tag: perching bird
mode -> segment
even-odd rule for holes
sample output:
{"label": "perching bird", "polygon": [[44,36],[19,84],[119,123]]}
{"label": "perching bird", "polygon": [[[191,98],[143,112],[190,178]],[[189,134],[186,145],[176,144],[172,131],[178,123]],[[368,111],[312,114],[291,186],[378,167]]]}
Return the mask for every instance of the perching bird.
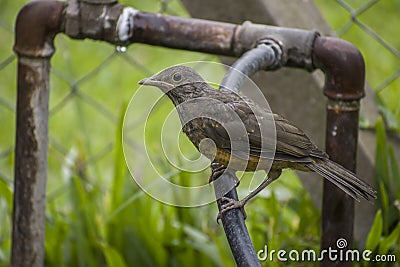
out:
{"label": "perching bird", "polygon": [[[192,69],[184,66],[176,66],[165,69],[152,77],[141,80],[139,84],[155,86],[161,89],[172,101],[176,108],[183,125],[183,131],[200,152],[213,161],[212,167],[213,171],[210,181],[217,179],[227,167],[232,170],[253,171],[264,168],[268,173],[268,178],[254,191],[240,201],[222,198],[229,203],[222,206],[221,213],[234,208],[242,208],[248,201],[269,184],[280,176],[282,169],[287,168],[304,171],[314,171],[330,181],[356,200],[360,196],[370,201],[376,198],[376,191],[369,185],[354,174],[338,164],[330,160],[327,154],[316,146],[305,133],[280,115],[272,114],[251,100],[243,97],[227,89],[217,90],[208,85],[201,76]],[[270,151],[266,151],[261,142],[271,144],[270,136],[262,136],[258,118],[269,117],[274,119],[276,131],[276,146],[271,168],[267,170],[271,162]],[[234,137],[234,144],[228,131],[244,129],[240,135]],[[213,140],[215,147],[208,142],[201,142],[209,139]]]}

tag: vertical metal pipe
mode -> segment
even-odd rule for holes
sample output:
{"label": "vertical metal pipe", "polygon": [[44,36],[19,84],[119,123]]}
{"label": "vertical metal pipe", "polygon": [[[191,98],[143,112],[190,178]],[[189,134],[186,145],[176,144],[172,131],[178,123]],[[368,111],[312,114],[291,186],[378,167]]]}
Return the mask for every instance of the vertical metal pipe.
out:
{"label": "vertical metal pipe", "polygon": [[49,87],[49,59],[40,59],[19,57],[18,66],[18,83],[17,114],[15,160],[14,203],[12,249],[11,262],[13,266],[43,266],[44,258],[43,248],[44,244],[45,212],[45,198],[47,173],[48,113]]}
{"label": "vertical metal pipe", "polygon": [[[356,157],[358,129],[359,101],[355,101],[348,103],[330,99],[327,108],[326,148],[328,154],[332,160],[340,164],[344,167],[354,172],[356,167]],[[343,250],[352,249],[354,214],[354,200],[340,189],[331,183],[325,180],[323,186],[322,232],[321,247],[323,249],[330,247],[337,250],[337,242],[341,239],[345,238],[347,246]],[[332,261],[326,256],[321,266],[352,266],[352,262]]]}
{"label": "vertical metal pipe", "polygon": [[[261,70],[271,70],[280,67],[282,58],[282,52],[280,46],[275,42],[271,40],[265,40],[256,47],[246,52],[233,64],[231,69],[227,73],[221,83],[220,88],[228,89],[238,93],[245,76],[250,76]],[[242,215],[240,210],[236,209],[232,209],[222,214],[222,221],[228,242],[238,267],[245,266],[261,266],[251,240]],[[233,188],[223,196],[233,199],[238,200],[236,188]],[[220,192],[221,183],[214,182],[215,192]],[[216,193],[218,207],[221,212],[222,201]],[[236,174],[229,172],[225,172],[222,176],[233,176]],[[230,177],[226,180],[238,180],[234,177]],[[221,177],[219,179],[226,178]]]}
{"label": "vertical metal pipe", "polygon": [[49,73],[50,69],[50,57],[54,53],[53,40],[55,34],[61,30],[61,21],[64,4],[56,1],[38,1],[27,4],[18,15],[16,25],[14,49],[18,56],[18,81],[16,127],[14,196],[12,241],[11,262],[12,266],[43,266],[44,262],[45,205],[46,195],[48,132]]}
{"label": "vertical metal pipe", "polygon": [[[327,107],[326,150],[332,160],[354,172],[356,168],[356,159],[358,132],[359,101],[364,95],[365,66],[362,55],[353,45],[340,39],[320,37],[315,40],[314,47],[313,62],[315,66],[322,69],[325,73],[326,78],[324,92],[329,99]],[[354,200],[327,180],[324,180],[323,195],[322,227],[321,250],[330,248],[347,250],[352,249],[353,233],[354,211]],[[320,265],[325,267],[338,266],[352,266],[351,262],[338,259],[332,260],[325,256]],[[337,242],[341,239],[347,240],[339,246]]]}

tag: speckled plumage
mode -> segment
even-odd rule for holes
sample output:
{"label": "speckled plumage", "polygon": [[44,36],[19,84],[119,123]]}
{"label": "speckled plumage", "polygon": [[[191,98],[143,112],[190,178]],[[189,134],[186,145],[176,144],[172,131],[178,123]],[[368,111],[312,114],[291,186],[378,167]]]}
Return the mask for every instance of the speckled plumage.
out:
{"label": "speckled plumage", "polygon": [[[176,107],[182,123],[184,132],[199,151],[212,160],[236,170],[255,171],[256,167],[267,170],[272,158],[264,155],[270,155],[272,151],[266,151],[261,142],[272,144],[271,136],[262,136],[257,118],[273,118],[276,130],[276,147],[272,165],[269,171],[269,177],[278,178],[282,169],[289,168],[304,171],[315,171],[336,185],[356,200],[360,196],[368,200],[376,198],[375,190],[351,172],[330,160],[327,154],[316,146],[303,131],[281,116],[276,114],[271,114],[268,110],[264,109],[251,100],[225,89],[217,90],[211,87],[191,68],[179,66],[166,69],[152,77],[141,81],[140,83],[159,87],[172,101]],[[244,126],[246,136],[235,137],[236,150],[231,149],[231,140],[225,128],[233,129]],[[200,142],[207,138],[213,140],[217,149],[216,154],[211,147],[200,147]],[[219,117],[218,121],[209,118],[211,114]],[[248,146],[249,150],[241,149],[242,142],[244,147]]]}

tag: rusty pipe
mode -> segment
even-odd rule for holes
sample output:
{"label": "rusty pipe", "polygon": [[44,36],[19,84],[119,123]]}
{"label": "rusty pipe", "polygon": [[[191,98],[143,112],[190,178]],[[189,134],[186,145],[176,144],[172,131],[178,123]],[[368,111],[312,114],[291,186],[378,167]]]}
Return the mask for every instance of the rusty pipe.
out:
{"label": "rusty pipe", "polygon": [[324,71],[325,77],[324,93],[328,98],[347,101],[352,100],[358,100],[365,96],[364,86],[365,80],[365,64],[362,56],[359,50],[355,46],[348,42],[337,38],[329,37],[319,37],[315,39],[313,47],[313,53],[312,58],[314,67],[318,68]]}
{"label": "rusty pipe", "polygon": [[[89,38],[108,41],[113,44],[127,46],[133,43],[141,43],[178,49],[182,49],[201,52],[238,57],[247,51],[257,46],[260,41],[270,39],[278,42],[283,51],[282,66],[304,68],[310,71],[314,69],[312,62],[312,45],[318,33],[314,31],[277,27],[246,22],[241,25],[199,19],[187,18],[141,12],[130,7],[125,7],[118,3],[98,4],[100,3],[79,2],[75,0],[70,0],[66,12],[65,33],[72,38]],[[93,25],[93,27],[88,27],[84,25]]]}
{"label": "rusty pipe", "polygon": [[[314,41],[313,58],[313,64],[325,72],[325,79],[324,94],[328,97],[327,112],[326,143],[326,150],[332,160],[354,172],[356,168],[356,158],[358,135],[358,123],[360,99],[364,96],[365,70],[365,66],[363,58],[358,49],[348,42],[335,38],[323,37],[319,37]],[[323,191],[322,227],[321,250],[336,246],[336,242],[341,238],[346,239],[347,245],[344,250],[352,249],[354,213],[354,200],[328,181],[324,180]],[[324,267],[339,266],[351,266],[352,262],[330,261],[326,256],[320,265]]]}
{"label": "rusty pipe", "polygon": [[45,205],[45,199],[47,172],[48,124],[49,80],[50,58],[54,52],[53,40],[55,35],[62,30],[62,15],[65,4],[57,1],[36,1],[27,4],[22,8],[17,17],[15,31],[15,41],[14,50],[18,56],[18,81],[16,125],[15,167],[12,243],[11,260],[11,266],[43,266],[44,260]]}
{"label": "rusty pipe", "polygon": [[312,45],[318,33],[313,31],[295,29],[256,24],[247,21],[241,25],[196,19],[192,19],[148,13],[137,12],[133,14],[133,30],[130,37],[126,39],[127,44],[137,42],[174,48],[192,50],[203,52],[237,57],[257,46],[260,41],[270,39],[279,43],[283,51],[282,65],[292,67],[304,68],[309,70],[313,70],[312,60],[311,56],[312,52]]}
{"label": "rusty pipe", "polygon": [[14,50],[18,56],[33,57],[44,58],[51,57],[55,50],[54,47],[53,42],[55,35],[63,30],[62,25],[62,14],[65,7],[65,3],[56,1],[34,1],[26,4],[20,11],[16,20]]}
{"label": "rusty pipe", "polygon": [[138,12],[134,15],[134,29],[132,35],[127,41],[131,43],[137,42],[179,49],[187,49],[216,54],[227,55],[233,55],[232,41],[238,26],[233,24],[196,19],[192,19],[148,13]]}

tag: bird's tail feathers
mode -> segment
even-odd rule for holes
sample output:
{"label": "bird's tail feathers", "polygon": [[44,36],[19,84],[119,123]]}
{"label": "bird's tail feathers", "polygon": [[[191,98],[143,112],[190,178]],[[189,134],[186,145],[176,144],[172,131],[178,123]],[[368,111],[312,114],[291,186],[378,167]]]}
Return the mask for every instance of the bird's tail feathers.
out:
{"label": "bird's tail feathers", "polygon": [[313,162],[305,165],[312,170],[319,174],[334,184],[338,187],[359,202],[359,195],[369,201],[376,199],[377,192],[368,184],[360,179],[353,173],[340,165],[328,159],[317,159]]}

